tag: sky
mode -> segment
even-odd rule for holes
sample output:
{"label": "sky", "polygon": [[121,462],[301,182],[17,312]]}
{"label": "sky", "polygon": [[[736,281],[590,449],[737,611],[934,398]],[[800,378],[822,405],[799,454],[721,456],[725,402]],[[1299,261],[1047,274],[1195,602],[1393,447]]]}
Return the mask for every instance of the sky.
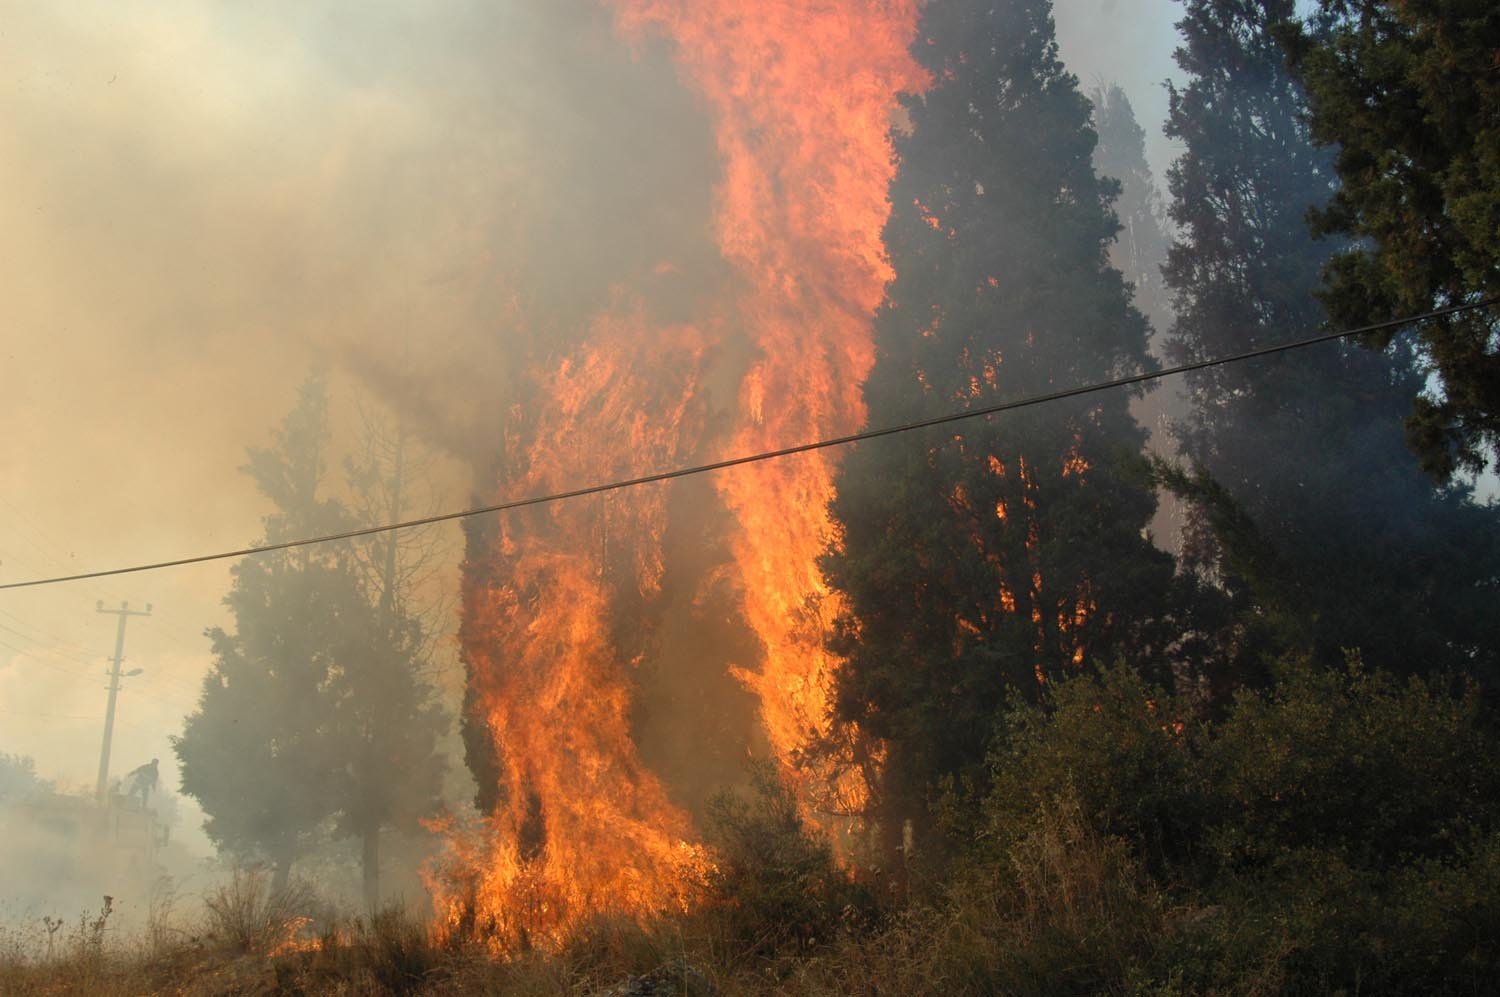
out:
{"label": "sky", "polygon": [[1057,0],[1054,10],[1061,59],[1078,76],[1085,92],[1110,82],[1118,83],[1127,95],[1146,137],[1147,158],[1158,185],[1164,187],[1167,167],[1181,151],[1180,145],[1162,135],[1162,127],[1169,109],[1165,80],[1182,78],[1171,58],[1178,41],[1174,25],[1181,15],[1181,5],[1171,0]]}
{"label": "sky", "polygon": [[[498,383],[515,364],[500,333],[517,275],[564,244],[520,244],[514,236],[531,207],[605,174],[649,204],[652,190],[696,182],[703,150],[654,151],[650,129],[625,129],[636,119],[682,135],[680,96],[668,82],[634,81],[647,106],[615,108],[613,80],[632,71],[565,4],[375,0],[260,3],[171,0],[0,1],[0,580],[13,581],[235,548],[257,540],[267,504],[240,470],[247,446],[265,446],[313,364],[329,370],[338,448],[357,447],[360,409],[401,408],[435,453],[429,501],[459,508],[476,497],[471,467],[487,458]],[[128,623],[125,669],[142,668],[121,693],[111,771],[116,775],[158,756],[175,785],[170,744],[209,664],[205,628],[229,623],[219,602],[230,585],[229,561],[0,594],[0,752],[34,756],[39,773],[70,787],[93,787],[116,618],[95,608],[154,607]],[[1167,0],[1059,0],[1056,11],[1062,57],[1086,87],[1117,80],[1134,103],[1159,181],[1173,152],[1160,134],[1177,5]],[[601,259],[632,247],[608,232],[589,250]],[[576,198],[576,225],[585,230],[606,206]],[[456,585],[460,538],[449,530],[447,578]],[[622,147],[636,174],[594,153]],[[557,39],[552,59],[538,51],[537,36]],[[194,841],[192,809],[179,833]]]}

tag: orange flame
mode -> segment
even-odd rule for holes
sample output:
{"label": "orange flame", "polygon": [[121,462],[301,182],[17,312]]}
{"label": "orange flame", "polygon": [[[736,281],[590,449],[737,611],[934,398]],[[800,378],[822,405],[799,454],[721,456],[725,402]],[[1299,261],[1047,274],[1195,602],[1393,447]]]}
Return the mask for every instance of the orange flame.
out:
{"label": "orange flame", "polygon": [[[657,29],[675,42],[683,74],[708,102],[725,171],[718,190],[717,229],[721,250],[745,282],[732,304],[760,355],[742,382],[739,425],[727,449],[739,454],[856,430],[866,417],[859,388],[874,363],[871,319],[892,274],[881,241],[895,165],[890,136],[897,92],[920,90],[925,77],[907,51],[915,32],[918,0],[871,0],[833,4],[815,0],[614,0],[622,27],[631,32]],[[809,740],[827,733],[829,687],[836,664],[822,645],[827,622],[837,610],[815,564],[832,533],[826,509],[833,496],[833,457],[819,453],[742,469],[719,479],[719,488],[740,526],[731,543],[745,593],[744,613],[766,650],[759,671],[736,672],[759,697],[762,720],[785,776],[812,789],[793,761]]]}
{"label": "orange flame", "polygon": [[[518,470],[502,481],[506,494],[536,493],[673,466],[703,446],[701,383],[706,340],[737,334],[753,347],[724,450],[738,454],[849,432],[865,421],[860,386],[873,364],[871,319],[891,275],[881,242],[895,160],[889,137],[899,92],[919,89],[925,80],[908,52],[920,0],[604,0],[625,38],[666,37],[683,79],[704,101],[722,163],[713,224],[721,254],[736,276],[695,326],[655,330],[628,294],[596,321],[587,342],[554,370],[536,375],[537,396],[555,400],[536,416]],[[654,598],[664,575],[665,486],[611,495],[607,503],[567,502],[504,521],[491,543],[470,543],[462,637],[469,669],[472,716],[481,720],[499,761],[501,804],[476,835],[449,830],[450,855],[432,883],[447,931],[477,925],[499,944],[560,942],[582,919],[604,910],[642,917],[691,903],[710,864],[684,814],[641,760],[629,730],[633,670],[647,647],[620,647],[621,604]],[[837,664],[824,649],[825,624],[836,608],[815,563],[831,536],[832,456],[813,454],[725,473],[715,482],[736,523],[728,540],[739,576],[743,615],[765,652],[735,672],[758,697],[760,720],[783,773],[807,795],[829,782],[798,768],[799,750],[828,731],[829,687]],[[857,806],[863,786],[846,778],[832,796]],[[614,534],[628,537],[631,557],[610,548]],[[676,260],[657,263],[656,274],[676,273]]]}
{"label": "orange flame", "polygon": [[[662,581],[660,541],[665,519],[664,488],[645,487],[612,497],[605,519],[591,502],[557,503],[524,518],[504,520],[499,538],[467,568],[464,629],[475,715],[482,717],[500,762],[503,800],[481,840],[464,843],[457,861],[468,881],[461,892],[438,883],[440,915],[451,929],[477,910],[496,944],[559,942],[582,918],[605,910],[643,916],[688,903],[707,865],[686,818],[639,759],[629,729],[631,660],[625,659],[612,630],[611,598],[624,585],[649,598]],[[638,308],[598,319],[589,342],[544,380],[541,394],[554,402],[539,418],[517,491],[521,494],[555,490],[592,477],[637,475],[676,462],[684,442],[694,439],[689,422],[704,345],[697,330],[685,327],[652,330]],[[611,556],[604,530],[612,527],[632,537],[626,558]]]}

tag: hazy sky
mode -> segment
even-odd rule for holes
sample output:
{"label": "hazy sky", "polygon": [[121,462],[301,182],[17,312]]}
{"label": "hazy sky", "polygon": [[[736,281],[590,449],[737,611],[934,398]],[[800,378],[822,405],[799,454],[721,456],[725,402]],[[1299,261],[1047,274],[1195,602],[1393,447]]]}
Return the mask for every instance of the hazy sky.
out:
{"label": "hazy sky", "polygon": [[1117,82],[1126,92],[1146,137],[1147,156],[1158,185],[1164,187],[1166,167],[1181,150],[1161,133],[1168,109],[1164,80],[1181,78],[1171,57],[1177,42],[1174,24],[1181,17],[1181,5],[1173,0],[1056,0],[1055,13],[1060,52],[1065,63],[1078,76],[1086,92],[1101,83]]}
{"label": "hazy sky", "polygon": [[[398,399],[438,445],[472,453],[488,431],[497,380],[508,367],[502,327],[512,278],[547,248],[520,244],[513,235],[544,187],[612,164],[576,162],[570,152],[603,138],[629,145],[629,121],[673,122],[679,96],[636,80],[650,107],[613,107],[612,73],[628,73],[567,4],[372,0],[260,3],[171,0],[0,0],[0,580],[14,580],[236,547],[257,539],[265,506],[238,468],[247,445],[264,445],[314,361],[331,367],[341,437],[353,439],[356,394]],[[219,602],[228,585],[228,563],[0,594],[0,751],[34,756],[42,775],[93,785],[115,618],[95,613],[95,600],[155,604],[153,616],[130,621],[126,667],[146,670],[122,694],[112,770],[117,774],[156,755],[164,760],[208,663],[204,627],[225,622]],[[1159,181],[1170,152],[1159,135],[1177,6],[1167,0],[1058,0],[1057,15],[1063,57],[1084,82],[1120,81],[1138,111]],[[643,153],[639,197],[682,183],[670,160]],[[448,462],[436,482],[451,507],[468,503],[471,485],[457,461]],[[576,214],[584,227],[594,206],[583,199]]]}

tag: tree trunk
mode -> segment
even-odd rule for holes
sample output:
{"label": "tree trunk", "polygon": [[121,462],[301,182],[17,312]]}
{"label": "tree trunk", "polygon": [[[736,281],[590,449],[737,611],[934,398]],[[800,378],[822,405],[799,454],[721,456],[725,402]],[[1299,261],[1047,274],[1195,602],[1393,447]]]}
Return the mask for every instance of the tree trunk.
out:
{"label": "tree trunk", "polygon": [[362,863],[364,903],[368,913],[373,914],[378,911],[380,898],[379,881],[379,825],[373,822],[364,827],[362,838]]}

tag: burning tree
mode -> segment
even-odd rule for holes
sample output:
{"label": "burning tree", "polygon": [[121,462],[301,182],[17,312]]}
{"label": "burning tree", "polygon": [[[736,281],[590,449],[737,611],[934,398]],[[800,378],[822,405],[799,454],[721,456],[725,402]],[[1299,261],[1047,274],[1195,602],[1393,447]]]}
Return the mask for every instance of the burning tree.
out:
{"label": "burning tree", "polygon": [[[923,85],[907,50],[915,20],[915,0],[747,5],[729,1],[616,0],[612,28],[652,57],[665,49],[718,154],[708,246],[671,245],[647,278],[626,272],[610,302],[571,331],[567,347],[533,355],[494,486],[504,495],[553,490],[684,463],[694,454],[743,452],[854,430],[864,420],[858,387],[873,359],[868,323],[889,273],[880,240],[892,167],[888,131],[897,91]],[[520,515],[471,531],[465,572],[463,642],[469,681],[464,722],[468,752],[487,819],[479,840],[459,843],[456,890],[444,896],[455,925],[472,915],[507,938],[554,939],[601,908],[639,915],[682,904],[707,869],[687,812],[641,753],[637,728],[642,678],[660,661],[667,579],[681,565],[666,537],[677,518],[672,489],[662,486]],[[797,767],[801,749],[825,728],[833,660],[822,644],[833,603],[816,565],[829,530],[832,461],[812,455],[720,477],[695,498],[720,510],[725,524],[711,543],[727,553],[707,580],[753,637],[727,662],[721,649],[702,650],[698,667],[726,672],[754,699],[759,744],[807,798],[815,781]],[[696,286],[663,309],[661,288],[694,273]],[[683,208],[651,204],[645,226]]]}
{"label": "burning tree", "polygon": [[[1129,413],[1129,393],[1115,392],[858,447],[842,467],[834,509],[840,537],[823,562],[831,583],[848,601],[833,646],[848,659],[838,678],[837,716],[888,742],[881,811],[886,818],[919,817],[927,788],[942,775],[982,777],[986,747],[1009,690],[1032,691],[1087,662],[1129,653],[1158,661],[1174,630],[1164,617],[1173,580],[1173,562],[1143,534],[1156,504],[1147,477],[1132,469],[1146,438]],[[1089,104],[1057,58],[1049,1],[936,0],[924,8],[915,54],[936,81],[928,94],[906,100],[911,129],[897,141],[899,163],[886,239],[896,273],[876,322],[877,363],[864,389],[873,424],[891,424],[1148,369],[1147,323],[1130,304],[1126,284],[1105,258],[1119,225],[1109,206],[1119,186],[1094,174]]]}

